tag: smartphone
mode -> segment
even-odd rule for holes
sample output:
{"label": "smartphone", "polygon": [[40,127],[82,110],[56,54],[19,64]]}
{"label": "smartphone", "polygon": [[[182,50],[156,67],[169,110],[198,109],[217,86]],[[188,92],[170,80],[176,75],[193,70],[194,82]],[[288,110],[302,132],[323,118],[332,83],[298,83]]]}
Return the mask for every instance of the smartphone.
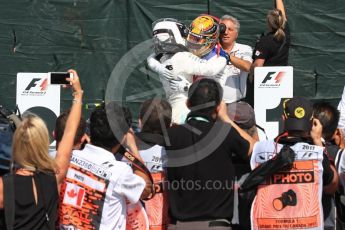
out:
{"label": "smartphone", "polygon": [[66,78],[70,78],[73,79],[73,73],[65,72],[48,72],[48,75],[49,83],[54,85],[67,85],[71,83],[67,81]]}

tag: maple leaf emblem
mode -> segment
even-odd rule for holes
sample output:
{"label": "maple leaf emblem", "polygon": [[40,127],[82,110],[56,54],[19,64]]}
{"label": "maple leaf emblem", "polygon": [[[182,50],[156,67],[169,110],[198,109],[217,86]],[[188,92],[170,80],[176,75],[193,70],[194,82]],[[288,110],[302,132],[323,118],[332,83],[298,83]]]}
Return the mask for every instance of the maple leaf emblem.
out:
{"label": "maple leaf emblem", "polygon": [[73,189],[69,191],[68,190],[67,195],[72,198],[73,198],[77,196],[77,194],[75,190]]}

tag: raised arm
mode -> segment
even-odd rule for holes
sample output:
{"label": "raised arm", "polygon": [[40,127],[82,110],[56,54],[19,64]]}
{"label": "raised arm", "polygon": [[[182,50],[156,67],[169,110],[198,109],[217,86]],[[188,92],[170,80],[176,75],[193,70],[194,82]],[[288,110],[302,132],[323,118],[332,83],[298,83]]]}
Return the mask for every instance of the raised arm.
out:
{"label": "raised arm", "polygon": [[132,128],[130,128],[126,134],[124,136],[121,142],[121,144],[128,148],[131,153],[140,160],[143,161],[139,153],[139,151],[136,143],[135,136],[134,132]]}
{"label": "raised arm", "polygon": [[250,68],[252,64],[252,55],[253,51],[251,47],[247,46],[244,46],[242,52],[238,52],[240,51],[238,50],[228,53],[229,55],[229,60],[232,65],[241,70],[246,72],[250,72]]}
{"label": "raised arm", "polygon": [[147,63],[150,69],[155,72],[159,74],[163,74],[164,70],[164,65],[161,64],[155,57],[155,53],[152,53],[147,59]]}
{"label": "raised arm", "polygon": [[285,21],[287,21],[286,13],[285,11],[285,7],[283,1],[284,0],[276,0],[276,8],[282,12],[282,15]]}
{"label": "raised arm", "polygon": [[344,87],[341,100],[340,101],[338,105],[338,109],[340,113],[340,117],[338,125],[338,127],[342,127],[341,128],[345,127],[345,87]]}
{"label": "raised arm", "polygon": [[237,129],[236,130],[240,135],[243,138],[247,141],[249,142],[249,148],[247,154],[250,159],[251,154],[253,150],[254,145],[257,141],[253,138],[236,124],[235,122],[230,119],[227,113],[227,109],[226,105],[224,101],[222,101],[220,105],[220,108],[218,112],[218,118],[224,122],[230,124],[233,128]]}
{"label": "raised arm", "polygon": [[73,103],[67,120],[64,132],[62,139],[57,150],[57,154],[55,159],[58,167],[58,173],[56,174],[58,186],[62,183],[66,175],[69,165],[72,152],[73,144],[76,133],[79,123],[81,117],[82,105],[82,101],[83,91],[81,87],[78,75],[75,70],[71,70],[67,71],[74,74],[72,79],[67,79],[72,85],[74,100],[73,98]]}
{"label": "raised arm", "polygon": [[230,54],[230,56],[229,54],[231,64],[232,64],[237,68],[243,71],[248,72],[250,71],[250,69],[252,62],[240,58]]}

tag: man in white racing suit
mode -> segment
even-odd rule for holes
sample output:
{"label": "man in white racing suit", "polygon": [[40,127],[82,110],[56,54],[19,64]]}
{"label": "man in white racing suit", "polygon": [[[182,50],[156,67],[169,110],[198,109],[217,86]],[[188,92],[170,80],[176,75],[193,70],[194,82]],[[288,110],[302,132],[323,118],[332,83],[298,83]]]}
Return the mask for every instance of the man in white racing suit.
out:
{"label": "man in white racing suit", "polygon": [[[236,18],[230,17],[225,17],[220,20],[210,15],[201,15],[194,20],[191,24],[189,34],[187,38],[187,46],[190,51],[198,56],[211,61],[216,58],[218,53],[221,55],[229,55],[229,63],[220,73],[211,77],[219,82],[223,89],[224,94],[223,99],[227,104],[238,101],[244,98],[246,93],[246,82],[249,69],[252,61],[251,57],[252,51],[250,47],[248,46],[236,43],[236,39],[238,35],[239,24]],[[218,44],[218,38],[213,35],[213,29],[210,25],[218,23],[220,26],[220,44]],[[215,45],[211,52],[208,49],[212,43]]]}
{"label": "man in white racing suit", "polygon": [[[172,122],[178,124],[183,124],[189,111],[186,105],[187,93],[190,85],[193,81],[193,76],[214,76],[221,72],[225,67],[227,62],[226,58],[218,55],[210,61],[201,59],[197,56],[189,52],[185,46],[185,39],[188,34],[188,29],[181,23],[173,19],[161,19],[153,23],[153,36],[155,47],[155,53],[149,56],[147,60],[149,67],[154,71],[158,73],[166,93],[166,97],[172,108]],[[214,27],[218,37],[219,35],[219,27],[217,23]],[[215,44],[209,47],[209,52],[214,48]]]}

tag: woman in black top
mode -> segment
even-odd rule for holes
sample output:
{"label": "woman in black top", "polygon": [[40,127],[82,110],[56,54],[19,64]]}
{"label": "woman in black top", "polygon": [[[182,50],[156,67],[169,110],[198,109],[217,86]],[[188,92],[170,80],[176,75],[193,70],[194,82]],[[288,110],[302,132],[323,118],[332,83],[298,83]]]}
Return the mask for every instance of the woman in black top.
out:
{"label": "woman in black top", "polygon": [[14,212],[14,220],[5,223],[12,229],[17,230],[35,229],[40,230],[52,230],[56,228],[58,197],[60,187],[66,175],[70,160],[74,139],[81,116],[82,102],[82,91],[77,73],[73,70],[68,71],[73,74],[73,78],[67,79],[72,84],[74,99],[61,142],[57,150],[57,154],[55,160],[51,159],[48,153],[50,141],[47,128],[43,120],[36,116],[31,115],[25,118],[17,128],[14,134],[12,151],[14,167],[13,174],[7,175],[4,178],[0,177],[0,208],[5,208],[5,217]]}
{"label": "woman in black top", "polygon": [[282,0],[276,0],[276,9],[269,11],[267,17],[267,24],[269,31],[266,35],[261,36],[261,38],[257,42],[253,53],[253,57],[252,72],[255,67],[262,66],[286,66],[288,63],[288,54],[290,42],[290,34],[285,12],[285,8]]}
{"label": "woman in black top", "polygon": [[288,54],[290,42],[290,33],[287,21],[283,0],[276,0],[276,9],[270,10],[267,15],[267,26],[269,31],[267,34],[263,34],[257,42],[254,49],[253,54],[253,62],[250,68],[250,72],[249,76],[247,80],[247,92],[245,101],[249,103],[254,108],[254,68],[262,66],[288,66]]}

